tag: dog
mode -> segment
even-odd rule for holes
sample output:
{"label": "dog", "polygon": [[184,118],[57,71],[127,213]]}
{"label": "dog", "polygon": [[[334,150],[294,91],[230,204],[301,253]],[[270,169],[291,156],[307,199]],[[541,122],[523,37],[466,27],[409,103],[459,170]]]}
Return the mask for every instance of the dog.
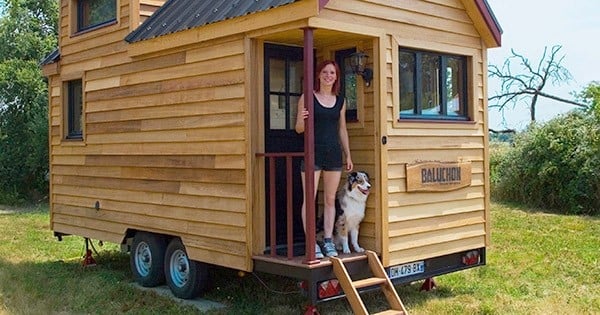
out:
{"label": "dog", "polygon": [[[333,240],[336,248],[346,254],[352,253],[348,243],[352,244],[354,251],[359,253],[364,252],[364,249],[358,245],[359,227],[365,215],[366,202],[369,195],[371,186],[368,174],[362,170],[358,172],[352,172],[348,174],[346,184],[336,194],[336,198],[335,202],[336,212],[333,235]],[[322,241],[323,235],[323,215],[318,218],[317,229],[318,233],[317,238]]]}

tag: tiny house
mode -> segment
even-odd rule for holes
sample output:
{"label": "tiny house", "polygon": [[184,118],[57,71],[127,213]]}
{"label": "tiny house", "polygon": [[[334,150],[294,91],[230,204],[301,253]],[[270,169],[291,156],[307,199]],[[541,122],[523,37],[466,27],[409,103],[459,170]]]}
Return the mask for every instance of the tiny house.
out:
{"label": "tiny house", "polygon": [[[485,264],[486,249],[490,241],[487,94],[487,49],[500,46],[501,30],[485,0],[426,0],[404,1],[372,0],[165,0],[60,0],[59,49],[43,61],[43,72],[48,77],[51,228],[56,236],[75,235],[119,244],[131,253],[132,272],[137,281],[147,286],[178,281],[177,271],[192,271],[199,282],[205,281],[205,265],[217,265],[249,272],[262,271],[305,279],[312,302],[323,299],[315,284],[333,278],[329,259],[315,260],[313,236],[304,237],[300,215],[303,190],[299,174],[299,160],[311,155],[310,140],[294,132],[297,100],[302,93],[312,93],[315,62],[333,58],[341,67],[342,92],[347,102],[346,116],[354,166],[371,174],[373,188],[360,231],[360,245],[377,254],[393,283],[405,283]],[[202,290],[202,285],[194,284],[175,294],[190,297]],[[311,220],[320,206],[320,201],[308,208]],[[174,268],[183,256],[185,268]],[[309,219],[306,229],[315,230]]]}

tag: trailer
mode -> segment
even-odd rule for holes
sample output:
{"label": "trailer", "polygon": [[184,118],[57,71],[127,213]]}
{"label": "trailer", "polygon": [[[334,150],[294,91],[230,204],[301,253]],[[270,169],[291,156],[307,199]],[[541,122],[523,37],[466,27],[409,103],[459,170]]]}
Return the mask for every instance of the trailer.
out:
{"label": "trailer", "polygon": [[[397,285],[483,265],[490,240],[488,126],[487,119],[487,49],[500,46],[502,30],[485,0],[271,0],[251,1],[209,0],[60,0],[59,48],[42,62],[49,90],[50,226],[57,237],[72,235],[116,243],[130,253],[133,278],[146,287],[167,282],[177,297],[193,297],[205,290],[207,266],[216,265],[248,272],[262,271],[301,279],[313,304],[344,293],[328,289],[337,280],[333,259],[315,259],[313,233],[304,234],[299,213],[303,195],[320,188],[309,180],[303,193],[298,170],[301,159],[312,156],[311,139],[295,133],[296,104],[301,93],[312,93],[315,62],[334,58],[341,66],[342,91],[347,102],[346,118],[355,169],[369,172],[373,186],[360,232],[360,244],[376,256],[388,279]],[[361,273],[367,268],[365,255],[340,255],[350,274]],[[308,206],[307,231],[314,231],[314,217],[323,201]]]}

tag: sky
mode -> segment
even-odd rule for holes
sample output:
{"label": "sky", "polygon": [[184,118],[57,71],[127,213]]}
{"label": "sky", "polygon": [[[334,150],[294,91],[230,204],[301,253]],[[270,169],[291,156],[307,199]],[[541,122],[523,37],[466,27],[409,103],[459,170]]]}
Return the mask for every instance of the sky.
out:
{"label": "sky", "polygon": [[[503,31],[502,38],[502,47],[488,49],[488,63],[501,66],[513,49],[533,62],[538,62],[543,54],[544,47],[548,47],[548,51],[555,45],[562,45],[559,56],[565,56],[562,65],[569,70],[574,80],[569,83],[558,87],[550,85],[543,90],[548,93],[572,100],[571,91],[579,92],[592,81],[600,81],[600,0],[491,0],[487,0]],[[513,128],[521,131],[529,121],[529,110],[525,105],[514,107],[510,106],[503,116],[497,109],[491,108],[489,112],[489,127],[493,129]],[[543,98],[538,101],[536,113],[537,120],[544,122],[576,107]],[[500,89],[499,83],[489,80],[488,85],[488,96],[495,95]]]}

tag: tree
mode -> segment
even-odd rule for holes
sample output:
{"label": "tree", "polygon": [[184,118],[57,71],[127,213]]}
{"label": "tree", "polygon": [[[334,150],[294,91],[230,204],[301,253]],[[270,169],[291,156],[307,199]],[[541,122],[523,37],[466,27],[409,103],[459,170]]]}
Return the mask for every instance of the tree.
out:
{"label": "tree", "polygon": [[596,81],[592,81],[579,93],[573,93],[574,96],[582,103],[586,104],[588,111],[600,118],[600,82]]}
{"label": "tree", "polygon": [[9,202],[39,197],[47,193],[47,183],[45,179],[48,162],[47,93],[46,84],[39,66],[39,61],[56,47],[57,37],[58,3],[54,0],[6,0],[1,10],[0,21],[0,57],[0,201]]}
{"label": "tree", "polygon": [[[571,74],[562,64],[565,55],[559,57],[558,54],[562,46],[556,45],[549,50],[545,47],[541,58],[537,64],[532,64],[527,58],[511,49],[512,56],[508,57],[501,67],[494,65],[489,65],[488,70],[489,77],[494,78],[498,78],[501,82],[501,90],[495,95],[491,96],[488,100],[495,103],[488,107],[493,108],[495,107],[502,111],[510,104],[515,105],[519,102],[527,102],[530,110],[530,118],[531,122],[536,122],[536,109],[537,103],[540,97],[548,98],[561,102],[581,107],[586,107],[586,105],[573,100],[547,93],[543,90],[550,84],[557,85],[568,82],[573,79]],[[518,66],[514,66],[514,62],[518,63]]]}
{"label": "tree", "polygon": [[5,9],[6,11],[0,24],[0,37],[3,43],[0,47],[0,57],[2,61],[9,59],[34,60],[39,61],[47,54],[55,48],[57,44],[57,30],[58,8],[57,1],[45,0],[7,0]]}

